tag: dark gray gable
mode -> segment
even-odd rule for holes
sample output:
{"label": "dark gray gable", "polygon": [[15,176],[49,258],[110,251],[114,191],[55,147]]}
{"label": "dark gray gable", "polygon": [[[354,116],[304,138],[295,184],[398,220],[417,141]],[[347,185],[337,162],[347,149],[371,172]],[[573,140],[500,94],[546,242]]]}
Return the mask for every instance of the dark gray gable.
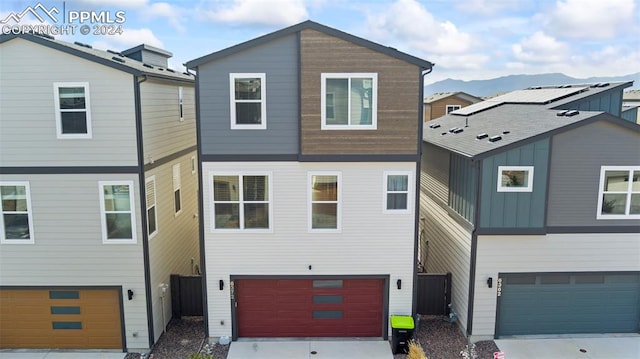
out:
{"label": "dark gray gable", "polygon": [[396,50],[344,32],[312,21],[308,20],[307,21],[276,31],[262,36],[199,58],[190,61],[186,63],[186,68],[195,68],[203,64],[238,52],[270,41],[306,29],[312,29],[371,49],[408,62],[429,70],[435,65],[432,63]]}

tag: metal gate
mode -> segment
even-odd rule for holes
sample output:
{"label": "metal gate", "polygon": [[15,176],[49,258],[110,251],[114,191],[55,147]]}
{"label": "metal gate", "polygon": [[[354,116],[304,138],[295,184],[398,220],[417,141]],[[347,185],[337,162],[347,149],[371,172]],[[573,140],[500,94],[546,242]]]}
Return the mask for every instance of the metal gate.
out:
{"label": "metal gate", "polygon": [[183,276],[174,274],[170,276],[171,284],[172,312],[174,318],[179,318],[183,316],[203,316],[202,276]]}
{"label": "metal gate", "polygon": [[451,301],[451,273],[442,274],[418,273],[417,290],[418,288],[417,299],[417,310],[418,314],[429,315],[448,315],[450,310],[448,306]]}

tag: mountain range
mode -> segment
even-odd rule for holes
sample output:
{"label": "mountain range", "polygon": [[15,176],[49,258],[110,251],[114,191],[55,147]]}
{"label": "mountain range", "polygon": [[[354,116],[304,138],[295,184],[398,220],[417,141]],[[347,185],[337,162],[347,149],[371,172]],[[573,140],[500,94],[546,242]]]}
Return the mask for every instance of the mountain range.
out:
{"label": "mountain range", "polygon": [[640,72],[624,76],[608,77],[594,77],[583,79],[575,78],[559,73],[553,73],[530,75],[512,75],[486,80],[474,80],[468,81],[449,79],[442,80],[425,86],[425,96],[435,93],[448,92],[456,92],[461,91],[479,97],[483,97],[516,90],[523,89],[533,86],[560,85],[567,84],[595,83],[604,82],[634,81],[633,89],[640,89]]}

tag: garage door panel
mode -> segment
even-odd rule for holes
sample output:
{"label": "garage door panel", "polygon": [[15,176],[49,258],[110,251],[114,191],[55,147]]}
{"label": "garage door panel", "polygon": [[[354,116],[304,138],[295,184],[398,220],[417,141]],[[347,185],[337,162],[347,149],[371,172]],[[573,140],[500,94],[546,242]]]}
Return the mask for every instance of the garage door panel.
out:
{"label": "garage door panel", "polygon": [[497,335],[558,334],[602,333],[637,333],[640,319],[640,287],[637,274],[617,274],[613,275],[585,273],[586,274],[574,273],[570,274],[521,274],[515,275],[501,274],[503,281],[498,311]]}

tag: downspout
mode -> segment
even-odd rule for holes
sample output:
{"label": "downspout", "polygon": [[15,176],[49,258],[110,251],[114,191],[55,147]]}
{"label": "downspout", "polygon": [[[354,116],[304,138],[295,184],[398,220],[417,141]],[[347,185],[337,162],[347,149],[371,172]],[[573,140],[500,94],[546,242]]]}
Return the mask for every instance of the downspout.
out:
{"label": "downspout", "polygon": [[150,268],[149,243],[148,239],[146,209],[146,189],[145,182],[144,159],[143,134],[142,115],[141,103],[140,84],[148,80],[146,75],[134,76],[134,89],[135,109],[136,131],[138,147],[138,168],[141,215],[143,254],[147,317],[149,349],[153,347],[155,335],[154,336],[153,319],[152,294]]}
{"label": "downspout", "polygon": [[424,100],[424,80],[425,76],[432,72],[432,66],[427,69],[422,71],[420,75],[419,88],[419,110],[418,117],[419,121],[417,139],[417,150],[418,158],[416,164],[415,193],[414,198],[415,203],[414,208],[414,247],[413,270],[413,282],[412,305],[412,317],[417,319],[417,300],[418,290],[417,286],[418,282],[418,253],[419,239],[420,197],[420,186],[421,168],[423,128]]}
{"label": "downspout", "polygon": [[470,269],[469,267],[469,291],[468,302],[467,325],[467,336],[471,336],[472,332],[474,307],[476,270],[477,248],[477,231],[480,221],[480,207],[482,192],[482,160],[477,160],[477,187],[476,191],[477,197],[475,201],[475,208],[473,228],[471,236]]}

